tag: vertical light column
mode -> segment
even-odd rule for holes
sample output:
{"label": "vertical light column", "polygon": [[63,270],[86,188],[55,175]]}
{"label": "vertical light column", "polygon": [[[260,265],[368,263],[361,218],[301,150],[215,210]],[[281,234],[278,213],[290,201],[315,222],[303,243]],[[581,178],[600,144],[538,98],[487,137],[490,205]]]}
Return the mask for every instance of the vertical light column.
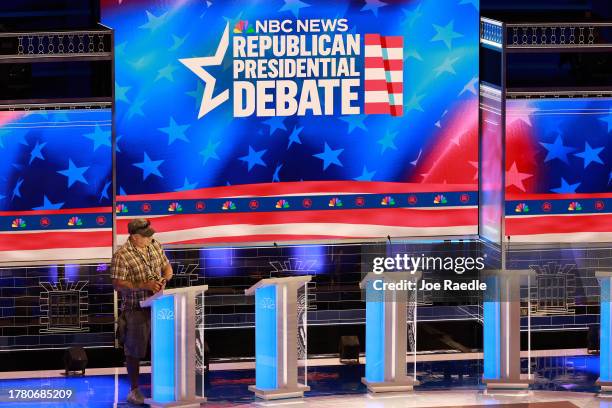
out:
{"label": "vertical light column", "polygon": [[612,301],[612,272],[595,272],[600,284],[600,348],[600,375],[597,383],[600,387],[602,394],[609,396],[612,391],[612,366],[611,362],[612,356],[611,343],[612,323]]}
{"label": "vertical light column", "polygon": [[277,375],[277,311],[276,286],[266,286],[257,289],[255,292],[255,334],[256,342],[255,346],[256,350],[256,388],[263,390],[270,390],[278,388]]}
{"label": "vertical light column", "polygon": [[175,375],[175,305],[173,296],[167,296],[159,299],[152,304],[151,314],[152,328],[152,341],[151,345],[152,351],[152,397],[156,402],[165,403],[175,401]]}

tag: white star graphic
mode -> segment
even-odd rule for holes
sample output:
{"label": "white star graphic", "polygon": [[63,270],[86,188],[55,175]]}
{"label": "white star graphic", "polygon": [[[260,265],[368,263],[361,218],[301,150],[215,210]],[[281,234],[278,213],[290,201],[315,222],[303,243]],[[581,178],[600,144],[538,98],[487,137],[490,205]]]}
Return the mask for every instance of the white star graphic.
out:
{"label": "white star graphic", "polygon": [[198,120],[229,99],[229,89],[224,90],[216,96],[213,96],[216,80],[213,76],[201,67],[208,66],[212,66],[221,65],[229,45],[229,23],[227,23],[224,31],[214,56],[180,59],[178,60],[204,81],[205,86],[198,116]]}

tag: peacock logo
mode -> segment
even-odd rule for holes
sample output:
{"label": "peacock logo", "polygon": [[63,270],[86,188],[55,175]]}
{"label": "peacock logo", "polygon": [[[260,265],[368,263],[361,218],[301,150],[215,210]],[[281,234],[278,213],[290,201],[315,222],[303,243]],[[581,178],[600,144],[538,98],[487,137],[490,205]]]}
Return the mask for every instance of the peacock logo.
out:
{"label": "peacock logo", "polygon": [[26,224],[25,220],[21,218],[17,218],[12,221],[11,226],[13,228],[26,228],[27,225]]}
{"label": "peacock logo", "polygon": [[235,210],[236,208],[236,206],[234,202],[230,200],[228,200],[224,202],[222,206],[222,210]]}
{"label": "peacock logo", "polygon": [[67,225],[70,226],[82,226],[83,223],[81,219],[77,216],[72,216],[74,217],[69,218]]}
{"label": "peacock logo", "polygon": [[343,204],[340,198],[336,197],[335,197],[331,199],[330,200],[328,204],[329,207],[342,207],[343,205]]}
{"label": "peacock logo", "polygon": [[246,33],[250,34],[255,32],[253,28],[249,26],[249,24],[248,20],[239,20],[235,25],[233,32],[233,33],[238,34],[242,34]]}
{"label": "peacock logo", "polygon": [[290,208],[290,205],[288,201],[284,199],[279,199],[276,203],[275,208],[280,209],[285,209]]}
{"label": "peacock logo", "polygon": [[171,212],[182,212],[183,210],[183,209],[180,203],[176,202],[171,202],[168,207],[168,211]]}
{"label": "peacock logo", "polygon": [[573,201],[572,203],[571,201],[568,207],[568,211],[582,211],[582,207],[580,203],[576,201]]}
{"label": "peacock logo", "polygon": [[524,213],[529,212],[529,206],[525,203],[518,203],[515,208],[515,212],[520,213]]}
{"label": "peacock logo", "polygon": [[393,206],[395,205],[395,201],[393,197],[389,196],[385,196],[381,201],[381,205],[386,206]]}
{"label": "peacock logo", "polygon": [[447,201],[446,197],[442,194],[439,194],[435,196],[433,202],[435,204],[446,204],[447,202]]}
{"label": "peacock logo", "polygon": [[127,205],[120,203],[122,204],[117,204],[116,209],[116,213],[128,213],[128,209]]}

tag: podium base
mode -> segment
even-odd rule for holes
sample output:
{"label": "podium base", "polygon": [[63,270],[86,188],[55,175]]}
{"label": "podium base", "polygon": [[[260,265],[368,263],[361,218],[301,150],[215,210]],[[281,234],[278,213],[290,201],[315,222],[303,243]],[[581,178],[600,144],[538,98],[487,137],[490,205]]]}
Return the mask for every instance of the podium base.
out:
{"label": "podium base", "polygon": [[289,388],[269,389],[264,390],[256,388],[255,384],[248,387],[249,391],[253,392],[256,397],[266,400],[270,400],[292,398],[299,398],[303,397],[305,391],[310,391],[310,387],[301,385],[294,387]]}
{"label": "podium base", "polygon": [[509,395],[524,395],[525,392],[528,391],[529,387],[534,381],[533,375],[530,376],[522,375],[520,379],[484,379],[483,381],[486,385],[485,394],[490,395],[500,394]]}
{"label": "podium base", "polygon": [[598,379],[595,384],[600,387],[600,391],[597,395],[598,397],[605,398],[612,398],[612,381],[603,381],[599,379]]}
{"label": "podium base", "polygon": [[150,398],[145,399],[145,403],[149,405],[152,408],[172,408],[176,407],[187,408],[200,408],[201,404],[206,402],[206,397],[197,397],[190,400],[185,400],[166,402],[157,402]]}
{"label": "podium base", "polygon": [[405,377],[405,378],[392,381],[378,382],[369,382],[366,378],[362,378],[361,382],[367,387],[368,391],[373,393],[394,392],[400,392],[413,391],[414,386],[420,385],[419,381],[411,377]]}

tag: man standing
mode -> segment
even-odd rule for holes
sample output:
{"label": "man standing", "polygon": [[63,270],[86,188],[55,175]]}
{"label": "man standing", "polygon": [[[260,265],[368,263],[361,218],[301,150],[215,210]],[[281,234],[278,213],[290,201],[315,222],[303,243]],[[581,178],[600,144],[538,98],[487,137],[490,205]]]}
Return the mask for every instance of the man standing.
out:
{"label": "man standing", "polygon": [[140,308],[140,301],[163,289],[168,281],[172,278],[172,268],[159,243],[152,238],[155,231],[151,228],[149,220],[144,219],[134,219],[128,225],[129,238],[114,254],[111,266],[111,275],[113,286],[121,295],[121,303],[122,317],[125,321],[125,331],[123,335],[123,341],[127,370],[131,385],[131,390],[126,401],[135,404],[144,404],[144,398],[139,388],[138,380],[140,360],[146,356],[147,351],[150,340],[150,308]]}

